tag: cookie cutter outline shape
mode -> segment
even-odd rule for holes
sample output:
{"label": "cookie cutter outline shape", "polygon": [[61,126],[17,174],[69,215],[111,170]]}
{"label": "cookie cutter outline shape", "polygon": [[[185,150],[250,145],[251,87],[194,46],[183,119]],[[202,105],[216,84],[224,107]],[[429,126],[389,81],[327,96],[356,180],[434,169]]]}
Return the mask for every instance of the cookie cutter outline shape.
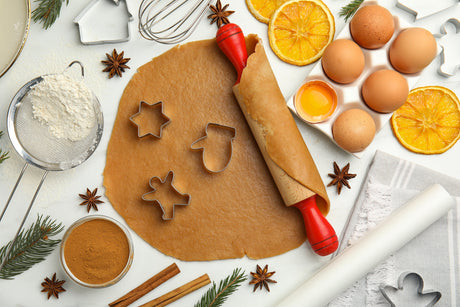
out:
{"label": "cookie cutter outline shape", "polygon": [[[157,176],[151,177],[149,181],[149,185],[152,189],[153,190],[142,195],[142,199],[145,201],[150,202],[157,202],[159,205],[162,211],[162,219],[166,221],[174,219],[175,213],[175,206],[187,206],[190,204],[191,200],[191,195],[187,193],[180,193],[174,185],[174,171],[170,170],[166,176],[164,180]],[[158,190],[152,185],[152,180],[156,179],[160,181],[161,184],[167,183],[169,176],[173,176],[171,178],[171,182],[170,187],[178,194],[182,196],[187,196],[188,200],[187,203],[181,204],[182,203],[174,204],[172,206],[172,216],[169,218],[166,217],[166,213],[165,209],[162,204],[159,200],[155,198],[153,199],[146,199],[146,196],[154,193]]]}
{"label": "cookie cutter outline shape", "polygon": [[[140,100],[138,112],[131,116],[129,117],[130,121],[136,125],[138,129],[137,130],[137,134],[139,138],[141,138],[148,135],[151,135],[159,139],[163,137],[162,136],[163,128],[167,126],[171,121],[171,120],[164,112],[163,102],[161,101],[157,102],[153,104],[149,104],[149,103],[143,100],[141,102]],[[141,135],[140,128],[139,124],[134,121],[134,118],[142,113],[142,104],[146,104],[151,107],[155,107],[156,105],[160,105],[161,115],[166,121],[160,126],[159,133],[158,135],[151,132],[147,132],[147,133]]]}
{"label": "cookie cutter outline shape", "polygon": [[395,291],[395,292],[403,290],[404,288],[405,279],[410,275],[414,276],[417,280],[418,285],[417,290],[417,295],[419,296],[430,295],[434,295],[433,299],[425,306],[429,307],[434,306],[440,299],[442,295],[441,292],[432,290],[423,290],[424,285],[424,281],[422,277],[417,273],[408,271],[401,274],[398,279],[398,288],[389,285],[381,286],[379,288],[382,294],[386,300],[390,303],[391,307],[397,307],[387,292],[389,290]]}
{"label": "cookie cutter outline shape", "polygon": [[413,15],[415,20],[418,20],[438,13],[459,4],[458,0],[438,0],[435,6],[433,6],[431,1],[428,5],[416,0],[397,0],[396,5],[399,8]]}
{"label": "cookie cutter outline shape", "polygon": [[[87,14],[93,11],[95,5],[99,2],[105,0],[92,0],[80,13],[73,21],[78,26],[79,30],[79,34],[80,42],[85,45],[91,45],[113,43],[120,43],[128,41],[131,39],[131,31],[130,24],[134,19],[134,18],[129,9],[127,0],[124,0],[126,7],[126,12],[128,17],[127,28],[127,36],[115,39],[111,39],[107,40],[108,39],[98,40],[88,40],[82,32],[80,21],[81,22],[83,18],[85,18]],[[110,0],[117,6],[119,6],[121,0]]]}
{"label": "cookie cutter outline shape", "polygon": [[[445,21],[441,27],[440,34],[433,35],[438,39],[438,43],[441,48],[441,64],[438,70],[439,74],[445,77],[451,77],[458,73],[460,69],[460,64],[457,64],[450,68],[451,72],[446,71],[446,66],[450,66],[452,65],[446,64],[446,57],[445,59],[446,51],[446,46],[443,42],[439,42],[447,35],[448,35],[447,24],[451,23],[454,27],[455,36],[456,34],[459,38],[460,42],[460,20],[455,18],[451,18]],[[451,46],[452,49],[455,46]],[[456,51],[451,51],[454,53]]]}
{"label": "cookie cutter outline shape", "polygon": [[[233,141],[236,137],[237,133],[235,127],[223,125],[221,124],[209,122],[206,126],[205,129],[205,135],[196,140],[191,144],[190,148],[193,150],[198,150],[202,151],[202,163],[205,169],[210,173],[218,173],[222,172],[227,168],[230,163],[232,159],[233,153]],[[231,151],[228,157],[228,161],[224,167],[218,170],[213,170],[207,166],[205,159],[205,148],[203,147],[194,147],[195,144],[203,140],[208,138],[208,127],[213,126],[225,129],[232,132],[233,134],[232,138],[230,140],[230,147]]]}

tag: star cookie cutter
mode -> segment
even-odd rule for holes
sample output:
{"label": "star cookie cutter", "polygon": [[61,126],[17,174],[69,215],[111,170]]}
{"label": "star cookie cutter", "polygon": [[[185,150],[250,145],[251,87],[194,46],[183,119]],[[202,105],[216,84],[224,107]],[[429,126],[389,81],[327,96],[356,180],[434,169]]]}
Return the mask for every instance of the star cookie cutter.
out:
{"label": "star cookie cutter", "polygon": [[[233,127],[215,123],[208,123],[205,128],[205,135],[194,141],[191,145],[191,150],[198,150],[202,152],[202,163],[205,169],[210,173],[219,173],[225,170],[229,165],[233,155],[233,141],[236,137],[236,128]],[[223,157],[218,157],[221,153],[216,153],[216,150],[211,149],[207,150],[201,144],[206,142],[210,140],[209,133],[209,129],[215,129],[219,130],[224,131],[229,135],[228,140],[225,145],[224,151],[226,151]],[[211,166],[213,158],[217,158],[220,162],[214,164],[219,164]]]}
{"label": "star cookie cutter", "polygon": [[[139,107],[138,112],[133,115],[129,118],[131,122],[135,124],[137,127],[138,133],[138,137],[141,138],[150,135],[154,137],[159,139],[163,137],[162,136],[163,128],[167,126],[171,121],[169,117],[164,113],[163,106],[163,102],[161,101],[158,102],[153,104],[150,104],[144,101],[139,102]],[[159,108],[161,113],[160,114],[163,120],[163,123],[159,125],[159,132],[157,133],[151,131],[144,133],[141,132],[142,128],[135,120],[135,118],[141,115],[143,109],[143,105],[147,105],[147,108]]]}
{"label": "star cookie cutter", "polygon": [[[417,283],[417,298],[419,299],[430,300],[422,306],[430,307],[435,305],[439,301],[441,297],[441,292],[432,290],[424,290],[424,281],[422,277],[418,274],[414,272],[403,272],[398,279],[398,288],[388,285],[384,286],[380,286],[380,290],[385,299],[390,303],[391,307],[402,306],[396,304],[396,297],[394,294],[399,292],[404,291],[404,286],[409,283],[409,279],[414,279]],[[412,302],[410,305],[413,306],[418,306]]]}
{"label": "star cookie cutter", "polygon": [[438,39],[438,44],[442,47],[441,54],[441,64],[438,70],[439,74],[445,77],[451,77],[458,73],[460,66],[457,59],[460,48],[460,19],[451,18],[446,21],[441,27],[441,33],[434,36]]}
{"label": "star cookie cutter", "polygon": [[[191,195],[186,193],[182,193],[177,190],[173,183],[174,181],[174,172],[170,170],[164,180],[157,176],[152,177],[149,181],[149,185],[152,189],[152,191],[142,195],[142,200],[149,202],[157,202],[162,210],[162,220],[170,220],[174,219],[175,213],[175,206],[186,206],[190,204],[191,200]],[[186,197],[187,201],[184,203],[174,203],[169,207],[169,211],[163,204],[156,196],[150,197],[158,191],[157,185],[162,185],[164,184],[169,185],[173,193],[180,197]]]}
{"label": "star cookie cutter", "polygon": [[[121,0],[94,0],[86,6],[74,20],[74,23],[78,25],[79,29],[80,40],[82,44],[89,45],[112,43],[119,43],[129,41],[131,37],[130,30],[130,22],[134,20],[133,16],[129,9],[127,0],[125,0],[123,5],[121,7],[120,4]],[[99,4],[106,6],[106,8],[110,8],[109,3],[121,8],[125,7],[127,22],[125,31],[125,35],[115,36],[115,39],[112,33],[108,34],[106,32],[106,37],[99,32],[104,30],[100,28],[101,24],[110,29],[108,30],[112,32],[111,19],[106,9],[101,13],[101,8],[97,9]],[[98,34],[93,34],[95,32]]]}

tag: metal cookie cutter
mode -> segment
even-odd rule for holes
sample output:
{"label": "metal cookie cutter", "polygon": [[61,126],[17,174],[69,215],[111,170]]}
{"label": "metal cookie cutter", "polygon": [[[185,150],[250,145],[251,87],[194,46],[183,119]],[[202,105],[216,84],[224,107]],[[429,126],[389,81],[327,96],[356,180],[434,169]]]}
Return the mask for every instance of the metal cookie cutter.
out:
{"label": "metal cookie cutter", "polygon": [[[120,5],[121,0],[92,0],[74,20],[74,23],[79,26],[80,40],[82,44],[91,45],[97,44],[125,42],[131,39],[130,22],[134,20],[133,15],[130,13],[127,0],[124,0],[124,4]],[[121,9],[124,7],[126,11],[127,23],[125,34],[123,35],[113,37],[113,34],[101,33],[105,30],[101,26],[107,27],[108,31],[113,31],[113,26],[110,25],[112,20],[107,12],[108,4],[114,4]],[[104,4],[105,7],[100,8],[97,10],[95,9]]]}
{"label": "metal cookie cutter", "polygon": [[434,35],[438,40],[438,44],[442,47],[441,54],[441,64],[438,70],[439,74],[445,77],[451,77],[458,73],[460,69],[460,64],[458,64],[457,55],[458,57],[458,47],[460,43],[460,20],[455,18],[451,18],[444,23],[441,28],[441,34]]}
{"label": "metal cookie cutter", "polygon": [[[205,135],[195,141],[191,145],[191,150],[202,150],[202,159],[203,165],[206,170],[211,173],[217,173],[221,172],[225,170],[229,164],[232,158],[233,152],[233,141],[236,137],[236,129],[233,127],[223,125],[215,123],[208,123],[205,128]],[[209,140],[209,135],[208,130],[209,128],[216,129],[223,129],[230,133],[230,138],[227,144],[227,152],[226,157],[220,158],[224,162],[217,166],[211,166],[206,162],[207,158],[207,153],[210,151],[206,151],[205,147],[199,144]],[[208,155],[218,155],[212,152]]]}
{"label": "metal cookie cutter", "polygon": [[[425,291],[423,290],[424,284],[423,278],[418,274],[414,272],[405,272],[400,275],[398,282],[398,288],[393,287],[388,285],[380,287],[380,290],[385,299],[390,303],[391,307],[402,306],[420,306],[413,302],[416,300],[424,300],[424,306],[430,307],[435,305],[439,301],[441,297],[441,293],[439,291],[427,290]],[[404,287],[413,282],[417,283],[417,293],[411,293],[412,296],[410,300],[407,304],[396,305],[396,293],[400,292],[405,290]],[[412,278],[412,282],[410,281]]]}
{"label": "metal cookie cutter", "polygon": [[[163,129],[165,127],[171,122],[170,118],[164,113],[163,108],[163,102],[161,101],[158,102],[153,104],[150,104],[142,100],[139,104],[139,111],[133,115],[129,118],[131,122],[135,124],[138,128],[138,137],[141,138],[148,135],[151,135],[157,138],[161,138]],[[157,133],[151,131],[144,133],[141,132],[142,128],[135,120],[137,116],[141,115],[143,106],[145,103],[148,107],[153,108],[159,108],[163,122],[159,127],[159,132]]]}
{"label": "metal cookie cutter", "polygon": [[[149,184],[153,191],[146,193],[141,196],[144,201],[156,201],[159,205],[163,213],[162,218],[164,220],[173,220],[175,211],[175,206],[179,205],[184,206],[189,205],[191,201],[191,195],[189,194],[179,192],[173,183],[174,181],[174,172],[170,170],[164,180],[157,176],[153,177],[149,180]],[[154,193],[158,191],[158,186],[164,185],[162,184],[167,184],[171,188],[174,193],[180,197],[186,197],[187,201],[184,203],[176,203],[172,204],[169,208],[165,208],[162,203],[157,197],[153,196]],[[171,212],[169,215],[167,211]]]}

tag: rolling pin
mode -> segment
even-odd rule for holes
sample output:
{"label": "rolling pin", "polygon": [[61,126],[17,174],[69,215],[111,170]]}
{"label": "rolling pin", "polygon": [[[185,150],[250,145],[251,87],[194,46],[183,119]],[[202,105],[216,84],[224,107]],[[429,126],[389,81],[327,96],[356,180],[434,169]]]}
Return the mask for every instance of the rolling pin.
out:
{"label": "rolling pin", "polygon": [[[338,240],[335,231],[319,209],[317,203],[317,194],[299,183],[277,164],[273,160],[267,148],[266,132],[262,124],[253,118],[251,110],[248,110],[245,100],[239,92],[239,85],[243,72],[247,65],[248,56],[245,38],[241,29],[237,24],[230,23],[220,27],[216,35],[216,41],[218,46],[230,61],[236,70],[238,75],[234,90],[235,95],[249,125],[272,176],[287,207],[288,206],[293,206],[299,209],[303,217],[307,238],[314,252],[321,256],[325,256],[334,252],[338,247]],[[294,128],[296,133],[301,136],[289,110],[286,107],[281,109],[282,116],[290,117],[289,126],[291,132]],[[298,137],[298,141],[295,147],[300,148],[300,152],[305,152],[311,158],[304,142]],[[279,131],[278,138],[284,138],[283,131]],[[282,99],[285,107],[284,97]],[[316,167],[312,165],[316,172]]]}

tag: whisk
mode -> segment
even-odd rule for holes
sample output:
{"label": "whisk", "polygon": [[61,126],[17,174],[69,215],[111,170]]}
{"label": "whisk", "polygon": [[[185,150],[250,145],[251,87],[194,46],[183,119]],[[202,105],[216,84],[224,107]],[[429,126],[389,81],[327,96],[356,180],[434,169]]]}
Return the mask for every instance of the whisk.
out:
{"label": "whisk", "polygon": [[165,44],[176,44],[188,38],[195,29],[204,15],[209,5],[212,0],[201,0],[197,1],[185,0],[142,0],[139,9],[139,32],[143,38]]}

